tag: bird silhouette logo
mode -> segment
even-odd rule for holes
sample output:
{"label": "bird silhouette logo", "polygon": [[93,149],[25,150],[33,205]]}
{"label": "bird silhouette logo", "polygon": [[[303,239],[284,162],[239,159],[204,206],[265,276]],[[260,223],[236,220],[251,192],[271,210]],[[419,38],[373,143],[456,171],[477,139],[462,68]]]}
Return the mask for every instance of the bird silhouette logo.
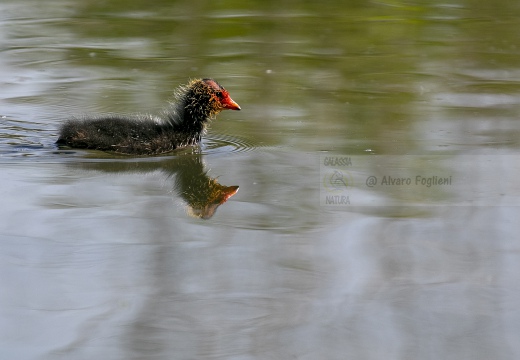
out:
{"label": "bird silhouette logo", "polygon": [[325,175],[324,180],[324,185],[327,190],[336,192],[338,191],[342,191],[353,185],[353,181],[351,176],[347,173],[339,170],[334,170],[333,172]]}

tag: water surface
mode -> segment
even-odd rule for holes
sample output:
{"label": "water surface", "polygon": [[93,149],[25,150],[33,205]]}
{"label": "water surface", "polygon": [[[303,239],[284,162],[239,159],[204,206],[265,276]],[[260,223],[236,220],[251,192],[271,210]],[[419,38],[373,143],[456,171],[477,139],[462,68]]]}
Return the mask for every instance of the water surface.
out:
{"label": "water surface", "polygon": [[[19,359],[514,359],[520,357],[519,265],[520,131],[519,5],[513,2],[356,1],[299,4],[144,1],[85,2],[70,0],[41,1],[4,1],[0,6],[0,132],[1,199],[0,214],[0,358]],[[244,110],[220,113],[200,147],[162,156],[133,158],[93,151],[58,149],[54,146],[58,127],[67,117],[85,114],[159,112],[176,86],[194,77],[215,77]],[[452,177],[450,185],[416,185],[416,177]],[[226,190],[235,193],[218,206],[215,193]],[[345,196],[349,202],[324,204],[325,196]],[[324,164],[325,159],[349,159],[350,163]],[[379,182],[368,187],[371,175]],[[388,180],[404,179],[402,185]]]}

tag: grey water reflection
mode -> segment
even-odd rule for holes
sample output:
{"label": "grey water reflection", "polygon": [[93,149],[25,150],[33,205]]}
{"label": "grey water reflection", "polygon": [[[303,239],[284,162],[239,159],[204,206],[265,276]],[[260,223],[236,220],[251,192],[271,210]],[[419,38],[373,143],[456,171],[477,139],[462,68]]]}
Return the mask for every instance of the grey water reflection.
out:
{"label": "grey water reflection", "polygon": [[172,187],[175,191],[185,202],[187,206],[187,212],[189,215],[203,219],[209,219],[214,215],[218,207],[223,204],[238,191],[239,186],[229,186],[221,185],[216,178],[211,178],[207,173],[202,155],[192,154],[193,155],[181,154],[182,155],[157,161],[117,161],[95,162],[81,162],[78,164],[70,164],[71,167],[86,170],[117,174],[128,173],[146,174],[159,171],[167,177],[167,181],[172,181]]}

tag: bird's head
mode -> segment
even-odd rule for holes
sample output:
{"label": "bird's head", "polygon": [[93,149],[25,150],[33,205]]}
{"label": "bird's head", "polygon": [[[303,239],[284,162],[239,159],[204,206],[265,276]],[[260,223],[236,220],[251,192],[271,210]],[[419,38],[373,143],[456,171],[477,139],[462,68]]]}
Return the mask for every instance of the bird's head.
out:
{"label": "bird's head", "polygon": [[241,110],[240,106],[231,98],[228,91],[217,82],[214,80],[209,78],[205,78],[200,81],[207,86],[210,97],[210,101],[212,104],[212,108],[218,112],[225,109],[234,110]]}

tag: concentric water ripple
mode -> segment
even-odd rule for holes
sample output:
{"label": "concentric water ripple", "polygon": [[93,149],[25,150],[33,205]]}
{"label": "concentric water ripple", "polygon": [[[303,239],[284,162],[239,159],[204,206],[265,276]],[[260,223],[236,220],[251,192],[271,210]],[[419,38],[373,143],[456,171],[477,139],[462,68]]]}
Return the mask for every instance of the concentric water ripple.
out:
{"label": "concentric water ripple", "polygon": [[[48,157],[56,154],[57,149],[54,143],[57,129],[51,129],[43,124],[21,121],[10,119],[4,116],[0,124],[0,158],[14,158],[31,156]],[[259,146],[248,139],[233,135],[213,133],[203,138],[200,148],[193,147],[192,150],[186,149],[190,154],[193,151],[206,155],[246,152],[257,149]],[[181,156],[185,151],[180,150],[165,155]],[[69,150],[73,154],[77,152],[74,149]],[[87,150],[78,150],[79,154]],[[66,150],[61,150],[62,155]]]}
{"label": "concentric water ripple", "polygon": [[201,147],[202,149],[202,154],[214,154],[242,152],[246,152],[254,150],[259,147],[259,146],[248,139],[245,139],[238,136],[214,133],[215,134],[210,134],[203,139]]}

